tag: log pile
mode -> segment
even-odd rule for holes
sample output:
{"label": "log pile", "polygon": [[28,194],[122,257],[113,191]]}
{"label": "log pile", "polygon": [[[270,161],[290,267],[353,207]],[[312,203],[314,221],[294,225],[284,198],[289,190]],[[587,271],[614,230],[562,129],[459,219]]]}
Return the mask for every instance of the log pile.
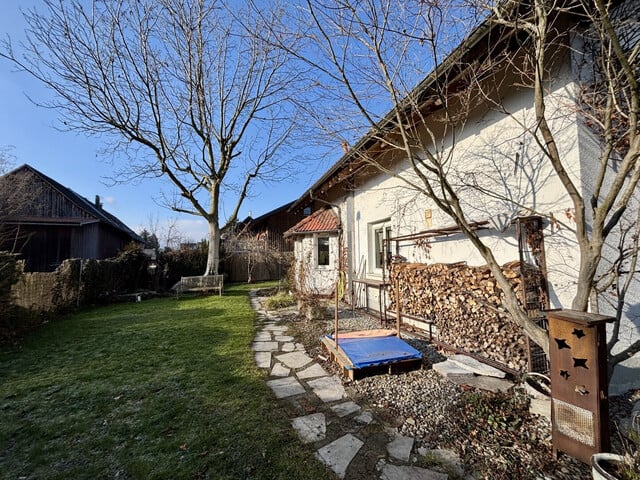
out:
{"label": "log pile", "polygon": [[[391,265],[390,311],[395,311],[395,282],[399,279],[399,285],[401,312],[433,321],[437,329],[437,339],[465,351],[478,354],[497,361],[515,370],[527,371],[526,339],[521,329],[512,321],[502,304],[503,294],[488,267],[471,267],[463,263],[455,264],[418,264],[402,263]],[[502,270],[515,288],[519,298],[523,298],[520,271],[520,263],[516,261],[503,265]]]}

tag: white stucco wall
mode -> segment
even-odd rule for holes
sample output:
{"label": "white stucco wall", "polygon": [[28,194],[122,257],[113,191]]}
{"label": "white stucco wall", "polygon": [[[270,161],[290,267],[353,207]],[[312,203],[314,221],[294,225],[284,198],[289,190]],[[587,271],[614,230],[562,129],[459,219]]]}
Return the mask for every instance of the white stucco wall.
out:
{"label": "white stucco wall", "polygon": [[[533,136],[526,131],[534,128],[533,93],[529,90],[511,88],[505,95],[505,113],[496,111],[478,111],[467,120],[465,128],[457,133],[455,145],[445,142],[452,151],[449,177],[460,180],[458,190],[470,220],[508,220],[527,210],[555,218],[556,222],[546,222],[544,236],[551,308],[570,308],[575,295],[579,258],[571,200]],[[381,278],[382,271],[374,267],[372,230],[382,224],[391,226],[393,236],[412,234],[431,228],[451,226],[453,221],[440,211],[423,195],[408,187],[406,183],[387,174],[378,174],[365,180],[357,179],[354,189],[341,198],[328,199],[341,205],[342,222],[351,239],[352,277]],[[564,165],[575,184],[580,186],[583,195],[589,191],[599,154],[599,143],[580,121],[574,107],[574,74],[568,61],[565,67],[555,73],[548,92],[547,113]],[[404,243],[399,253],[410,262],[437,262],[448,263],[464,261],[471,265],[481,265],[487,263],[461,234],[431,239],[428,255],[423,247]],[[514,225],[503,230],[494,228],[482,232],[481,236],[501,264],[518,259],[518,245]],[[640,285],[637,278],[631,287],[622,324],[623,338],[621,349],[640,336]],[[630,367],[640,368],[640,355],[616,369],[610,390],[613,395],[640,383],[640,375]],[[396,173],[415,179],[407,162],[396,162]],[[377,289],[369,289],[368,306],[378,308]],[[464,186],[462,180],[472,180],[483,188],[484,193]],[[605,253],[612,256],[618,237],[613,234]],[[432,223],[429,227],[425,221],[425,210],[431,210]],[[612,312],[601,302],[601,312],[607,314]],[[636,215],[636,206],[629,209],[626,215]],[[352,212],[347,211],[351,202]]]}
{"label": "white stucco wall", "polygon": [[[327,234],[319,233],[321,234],[313,234],[297,236],[294,243],[294,247],[296,271],[296,279],[299,289],[308,294],[319,295],[330,295],[334,290],[337,279],[339,264],[339,243],[337,233]],[[329,237],[329,265],[318,265],[317,252],[317,237]]]}
{"label": "white stucco wall", "polygon": [[[447,144],[453,153],[450,168],[451,180],[458,183],[458,191],[470,220],[498,219],[500,215],[512,219],[525,208],[567,221],[565,213],[571,204],[565,191],[533,137],[523,133],[523,125],[531,126],[534,120],[532,91],[511,89],[511,95],[505,98],[505,107],[511,114],[494,111],[482,111],[469,118],[464,129],[457,133],[455,145]],[[359,277],[381,278],[381,271],[373,267],[371,230],[380,221],[388,220],[393,236],[412,234],[431,228],[451,226],[454,222],[438,209],[423,195],[410,188],[400,179],[380,174],[358,184],[353,192],[354,216],[354,274]],[[569,307],[574,295],[578,256],[569,226],[548,225],[544,231],[552,308]],[[567,68],[556,74],[549,108],[559,147],[571,175],[578,181],[580,177],[580,168],[576,117],[574,111],[564,108],[572,99],[571,71]],[[450,263],[464,261],[471,265],[482,265],[486,263],[469,241],[460,234],[431,239],[428,253],[420,246],[405,242],[398,253],[411,262],[433,262]],[[515,227],[511,226],[504,231],[493,228],[480,234],[502,264],[519,258]],[[396,171],[407,178],[415,179],[407,162],[399,162]],[[487,195],[462,184],[462,179],[467,181],[472,178],[492,195]],[[426,209],[431,209],[432,223],[430,227],[425,222]],[[377,292],[371,289],[370,305],[377,305]]]}

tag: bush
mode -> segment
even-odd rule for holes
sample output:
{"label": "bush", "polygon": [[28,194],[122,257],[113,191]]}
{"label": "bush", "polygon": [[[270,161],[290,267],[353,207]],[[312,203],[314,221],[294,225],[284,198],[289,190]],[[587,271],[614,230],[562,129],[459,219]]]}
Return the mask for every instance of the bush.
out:
{"label": "bush", "polygon": [[289,293],[283,292],[281,291],[275,295],[268,298],[265,303],[266,310],[275,310],[284,308],[292,306],[296,304],[296,299]]}
{"label": "bush", "polygon": [[133,293],[149,286],[151,280],[148,272],[149,258],[138,245],[129,245],[116,258],[104,260],[89,260],[84,263],[82,273],[82,304],[104,303],[110,301],[114,295],[120,294]]}
{"label": "bush", "polygon": [[10,300],[12,285],[16,283],[22,274],[22,269],[16,258],[16,256],[8,252],[0,252],[0,306],[8,304]]}
{"label": "bush", "polygon": [[177,250],[170,250],[159,253],[158,257],[159,269],[162,274],[162,279],[163,287],[168,290],[170,288],[184,276],[195,276],[202,275],[205,271],[207,262],[208,250],[208,244],[205,240],[197,244],[196,248],[181,248]]}

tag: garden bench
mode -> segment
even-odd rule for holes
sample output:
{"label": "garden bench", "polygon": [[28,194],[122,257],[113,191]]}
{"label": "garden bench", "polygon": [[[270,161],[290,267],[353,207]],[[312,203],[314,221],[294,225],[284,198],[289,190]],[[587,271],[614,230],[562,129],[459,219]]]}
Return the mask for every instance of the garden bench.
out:
{"label": "garden bench", "polygon": [[180,281],[172,288],[176,290],[176,294],[178,298],[183,292],[200,292],[217,291],[221,296],[223,291],[223,275],[207,275],[203,276],[195,276],[181,277]]}

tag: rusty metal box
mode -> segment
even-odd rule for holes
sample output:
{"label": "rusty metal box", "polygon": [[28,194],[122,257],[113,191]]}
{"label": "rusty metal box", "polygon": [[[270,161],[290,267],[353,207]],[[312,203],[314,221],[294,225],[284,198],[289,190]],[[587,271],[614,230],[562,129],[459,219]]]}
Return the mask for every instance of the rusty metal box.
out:
{"label": "rusty metal box", "polygon": [[595,314],[570,310],[548,311],[550,347],[549,351],[552,406],[552,434],[553,450],[556,455],[561,451],[588,463],[592,454],[610,450],[609,435],[608,388],[606,346],[606,323],[615,319]]}

